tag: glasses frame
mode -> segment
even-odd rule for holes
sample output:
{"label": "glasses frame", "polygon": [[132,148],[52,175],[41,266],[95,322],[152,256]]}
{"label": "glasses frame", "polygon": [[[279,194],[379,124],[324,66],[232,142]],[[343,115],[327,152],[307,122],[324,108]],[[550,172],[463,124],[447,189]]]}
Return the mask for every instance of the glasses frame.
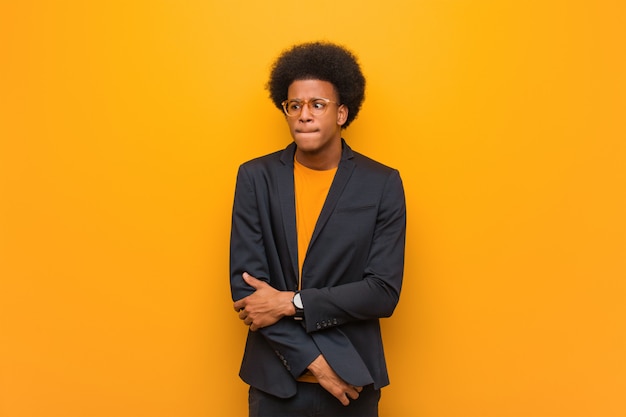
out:
{"label": "glasses frame", "polygon": [[[322,100],[327,104],[332,103],[338,105],[336,106],[341,106],[341,104],[324,97],[314,97],[309,99],[303,100],[298,99],[284,100],[281,104],[285,114],[289,117],[295,118],[300,116],[305,105],[309,107],[309,111],[312,115],[313,113],[310,103],[317,100]],[[295,101],[301,104],[300,111],[295,115],[291,115],[288,113],[287,106],[289,103]],[[314,114],[315,116],[319,116],[324,115],[327,110],[327,105],[321,114]]]}

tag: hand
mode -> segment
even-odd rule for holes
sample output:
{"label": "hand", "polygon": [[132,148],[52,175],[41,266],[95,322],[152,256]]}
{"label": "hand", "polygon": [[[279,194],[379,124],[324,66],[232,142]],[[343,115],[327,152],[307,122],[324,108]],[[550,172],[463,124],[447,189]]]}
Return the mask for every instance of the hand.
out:
{"label": "hand", "polygon": [[295,292],[287,291],[278,291],[265,282],[257,279],[246,272],[244,272],[242,276],[245,282],[256,290],[254,293],[246,297],[235,302],[233,306],[235,310],[244,324],[250,326],[250,331],[255,331],[263,327],[269,326],[275,323],[283,317],[289,315],[295,315],[295,308],[291,301]]}
{"label": "hand", "polygon": [[359,395],[363,388],[350,385],[337,375],[327,362],[323,355],[320,354],[309,366],[308,368],[317,379],[321,386],[335,397],[345,406],[349,405],[350,401],[358,399]]}

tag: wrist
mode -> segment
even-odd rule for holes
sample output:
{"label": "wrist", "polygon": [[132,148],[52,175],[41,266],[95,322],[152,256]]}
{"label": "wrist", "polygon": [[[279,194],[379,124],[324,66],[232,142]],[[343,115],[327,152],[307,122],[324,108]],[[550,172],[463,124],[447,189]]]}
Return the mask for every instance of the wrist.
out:
{"label": "wrist", "polygon": [[320,354],[308,365],[307,369],[316,376],[320,374],[323,368],[328,366],[327,362],[322,354]]}
{"label": "wrist", "polygon": [[296,314],[296,310],[294,305],[293,302],[293,298],[296,292],[292,291],[286,291],[284,292],[285,296],[283,305],[284,307],[284,316],[287,316],[292,317]]}

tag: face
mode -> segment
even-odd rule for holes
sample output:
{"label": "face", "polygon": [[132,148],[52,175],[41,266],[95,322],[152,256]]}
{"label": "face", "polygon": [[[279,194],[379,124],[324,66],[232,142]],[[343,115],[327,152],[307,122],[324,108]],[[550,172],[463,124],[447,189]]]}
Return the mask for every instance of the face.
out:
{"label": "face", "polygon": [[[308,105],[303,105],[299,117],[286,117],[291,134],[297,146],[296,157],[299,155],[306,156],[320,155],[341,152],[341,127],[347,119],[348,110],[345,106],[329,103],[324,114],[317,116],[311,114]],[[313,98],[326,98],[334,102],[338,102],[338,98],[333,85],[329,82],[318,80],[296,80],[289,86],[287,100],[309,100]]]}

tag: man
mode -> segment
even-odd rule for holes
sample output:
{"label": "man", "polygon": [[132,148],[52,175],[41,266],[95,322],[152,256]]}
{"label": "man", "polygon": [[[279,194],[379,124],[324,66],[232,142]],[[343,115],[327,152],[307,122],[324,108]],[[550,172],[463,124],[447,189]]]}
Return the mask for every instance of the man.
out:
{"label": "man", "polygon": [[286,149],[245,163],[239,168],[233,210],[231,244],[231,287],[235,310],[249,331],[240,373],[241,378],[249,385],[249,416],[377,416],[381,388],[389,383],[383,351],[379,320],[392,314],[399,300],[403,271],[405,236],[405,199],[399,172],[353,151],[342,138],[341,132],[357,115],[364,97],[365,81],[354,54],[332,43],[317,42],[297,45],[282,53],[273,66],[268,84],[271,99],[278,108],[284,111],[293,141]]}

